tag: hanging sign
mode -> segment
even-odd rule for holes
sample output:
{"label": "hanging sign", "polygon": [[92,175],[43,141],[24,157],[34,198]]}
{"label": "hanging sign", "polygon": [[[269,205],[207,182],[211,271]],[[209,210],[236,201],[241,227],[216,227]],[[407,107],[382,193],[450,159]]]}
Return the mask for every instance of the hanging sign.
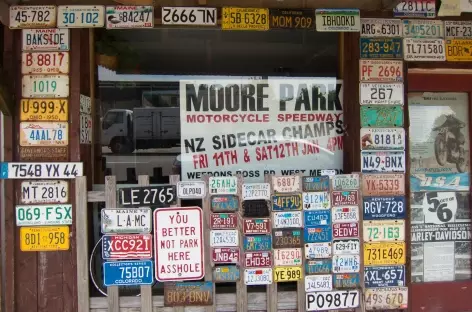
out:
{"label": "hanging sign", "polygon": [[277,9],[270,9],[269,13],[270,17],[270,29],[308,29],[315,30],[315,15],[313,10],[299,10]]}
{"label": "hanging sign", "polygon": [[315,11],[316,21],[316,31],[321,32],[360,32],[361,28],[360,15],[360,11],[357,9],[318,9]]}
{"label": "hanging sign", "polygon": [[68,145],[68,122],[32,122],[20,122],[20,146],[61,146]]}
{"label": "hanging sign", "polygon": [[332,260],[330,259],[323,259],[319,260],[314,260],[306,261],[305,264],[305,275],[322,274],[331,273],[332,271]]}
{"label": "hanging sign", "polygon": [[252,183],[250,184],[243,184],[242,187],[242,199],[245,200],[258,200],[256,199],[270,200],[270,183]]}
{"label": "hanging sign", "polygon": [[222,264],[229,263],[238,264],[240,261],[240,248],[238,247],[226,247],[224,248],[211,248],[212,254],[212,260],[214,264]]}
{"label": "hanging sign", "polygon": [[101,210],[101,230],[103,234],[112,233],[128,234],[137,233],[150,233],[151,229],[151,208],[129,208],[125,209],[115,208],[105,208]]}
{"label": "hanging sign", "polygon": [[80,144],[91,144],[92,138],[92,119],[91,115],[88,114],[80,113]]}
{"label": "hanging sign", "polygon": [[69,29],[49,28],[51,29],[22,29],[22,51],[68,51],[70,43],[69,34]]}
{"label": "hanging sign", "polygon": [[95,28],[104,27],[105,23],[105,7],[102,5],[62,5],[58,7],[58,17],[57,28]]}
{"label": "hanging sign", "polygon": [[[179,25],[202,26],[216,26],[217,22],[217,8],[197,7],[162,7],[162,25]],[[231,21],[238,21],[236,14]],[[241,17],[239,15],[239,20]]]}
{"label": "hanging sign", "polygon": [[401,287],[406,285],[405,280],[405,266],[401,265],[402,266],[377,266],[379,267],[371,266],[364,266],[364,280],[366,288],[389,287]]}
{"label": "hanging sign", "polygon": [[364,241],[374,242],[389,241],[405,241],[405,220],[376,220],[374,221],[363,221],[363,235]]}
{"label": "hanging sign", "polygon": [[26,75],[22,77],[22,96],[26,98],[67,98],[69,95],[69,75]]}
{"label": "hanging sign", "polygon": [[436,18],[436,0],[404,0],[399,3],[393,10],[394,16],[397,17],[411,17]]}
{"label": "hanging sign", "polygon": [[458,39],[454,40],[446,40],[446,61],[472,61],[472,39],[466,40],[468,39]]}
{"label": "hanging sign", "polygon": [[68,99],[21,99],[20,121],[68,121]]}
{"label": "hanging sign", "polygon": [[72,224],[72,205],[31,205],[27,206],[16,206],[16,226],[29,226],[52,225],[67,225]]}
{"label": "hanging sign", "polygon": [[239,208],[239,200],[237,196],[233,195],[219,195],[217,196],[212,196],[211,199],[211,210],[214,212],[233,212],[238,210]]}
{"label": "hanging sign", "polygon": [[237,177],[210,177],[209,180],[209,190],[210,194],[214,195],[218,194],[237,194]]}
{"label": "hanging sign", "polygon": [[354,190],[359,189],[360,184],[359,175],[360,174],[346,174],[344,175],[337,175],[333,176],[332,181],[332,186],[333,190]]}
{"label": "hanging sign", "polygon": [[153,6],[106,6],[106,28],[109,29],[149,28],[154,28],[154,15]]}
{"label": "hanging sign", "polygon": [[269,9],[261,8],[249,8],[227,7],[223,7],[221,15],[222,15],[222,30],[235,30],[264,31],[269,30]]}
{"label": "hanging sign", "polygon": [[406,255],[405,242],[383,242],[381,243],[364,243],[364,265],[394,265],[405,264]]}
{"label": "hanging sign", "polygon": [[405,152],[395,151],[384,151],[386,152],[379,151],[375,152],[365,151],[361,151],[361,171],[364,173],[376,173],[399,172],[405,172],[406,163]]}
{"label": "hanging sign", "polygon": [[303,200],[303,209],[306,210],[329,209],[331,205],[330,198],[330,193],[328,192],[305,192],[302,194]]}
{"label": "hanging sign", "polygon": [[389,106],[361,106],[361,127],[403,127],[403,106]]}
{"label": "hanging sign", "polygon": [[302,264],[302,249],[300,248],[285,248],[281,249],[275,249],[273,250],[274,256],[274,260],[275,266],[297,266]]}
{"label": "hanging sign", "polygon": [[245,267],[248,268],[269,267],[273,266],[272,265],[272,254],[269,250],[268,252],[248,252],[244,254],[245,260],[244,259]]}
{"label": "hanging sign", "polygon": [[402,42],[401,38],[360,38],[360,58],[385,59],[402,59]]}
{"label": "hanging sign", "polygon": [[204,181],[179,181],[177,184],[177,194],[179,198],[188,199],[197,199],[204,198],[206,194],[206,186]]}
{"label": "hanging sign", "polygon": [[445,38],[448,39],[472,39],[472,21],[444,21],[445,29]]}
{"label": "hanging sign", "polygon": [[434,39],[412,38],[403,38],[404,54],[404,59],[407,61],[446,61],[445,50],[445,43],[444,39]]}
{"label": "hanging sign", "polygon": [[267,285],[272,284],[272,278],[273,274],[272,272],[272,268],[258,268],[256,269],[245,269],[244,274],[244,281],[246,285]]}
{"label": "hanging sign", "polygon": [[9,29],[27,28],[46,28],[55,27],[56,23],[56,6],[44,6],[46,5],[30,6],[23,5],[19,6],[10,6],[9,10],[10,14]]}
{"label": "hanging sign", "polygon": [[163,185],[161,186],[150,186],[136,187],[120,188],[118,192],[119,198],[119,204],[124,207],[140,207],[144,206],[149,207],[167,207],[176,203],[176,187],[173,185]]}
{"label": "hanging sign", "polygon": [[211,282],[165,282],[164,285],[164,307],[185,306],[212,306],[214,301],[213,292],[214,294],[214,284]]}
{"label": "hanging sign", "polygon": [[144,261],[121,261],[103,262],[103,277],[105,287],[116,286],[127,286],[150,285],[154,284],[153,263],[149,259]]}
{"label": "hanging sign", "polygon": [[288,195],[276,195],[272,196],[272,210],[275,211],[298,210],[302,210],[302,203],[301,194],[294,194]]}
{"label": "hanging sign", "polygon": [[102,240],[102,258],[105,260],[134,259],[152,259],[152,234],[133,234],[131,235],[103,235]]}
{"label": "hanging sign", "polygon": [[360,133],[361,150],[405,150],[405,130],[402,128],[361,128]]}
{"label": "hanging sign", "polygon": [[83,164],[76,162],[61,162],[49,164],[50,163],[27,163],[29,162],[21,163],[15,162],[7,163],[0,163],[0,179],[36,179],[40,178],[45,179],[73,179],[79,176],[83,176]]}
{"label": "hanging sign", "polygon": [[366,310],[388,310],[403,309],[407,309],[408,305],[408,287],[388,287],[386,288],[371,288],[365,290],[365,306]]}
{"label": "hanging sign", "polygon": [[405,185],[404,174],[370,174],[366,175],[363,175],[362,184],[362,189],[363,195],[373,195],[382,196],[387,195],[391,196],[396,195],[401,195],[405,194]]}
{"label": "hanging sign", "polygon": [[272,183],[274,191],[274,192],[279,193],[289,193],[298,192],[300,189],[300,178],[297,176],[273,176],[272,179]]}
{"label": "hanging sign", "polygon": [[54,180],[48,180],[40,181],[28,180],[21,182],[21,193],[20,202],[24,204],[40,204],[63,203],[67,203],[69,196],[69,186],[68,181]]}
{"label": "hanging sign", "polygon": [[361,18],[361,37],[380,37],[384,38],[387,37],[402,37],[402,21],[399,19],[385,19],[365,18]]}
{"label": "hanging sign", "polygon": [[331,193],[332,199],[332,206],[337,207],[337,206],[350,205],[354,205],[352,206],[358,205],[359,199],[359,194],[357,190],[353,190],[355,191],[334,191]]}
{"label": "hanging sign", "polygon": [[[406,204],[404,196],[373,197],[369,196],[363,196],[363,220],[388,219],[406,219]],[[394,181],[386,181],[381,183],[385,189],[388,184],[394,184]]]}
{"label": "hanging sign", "polygon": [[328,291],[332,290],[333,286],[333,277],[330,273],[325,275],[314,275],[306,276],[305,279],[305,291],[308,292],[315,292]]}
{"label": "hanging sign", "polygon": [[399,82],[403,81],[404,74],[403,73],[403,62],[395,60],[368,60],[360,59],[360,82]]}
{"label": "hanging sign", "polygon": [[333,240],[333,254],[336,255],[352,254],[356,255],[360,254],[360,243],[359,239],[340,239],[338,240]]}
{"label": "hanging sign", "polygon": [[65,74],[69,73],[69,52],[22,52],[22,74]]}
{"label": "hanging sign", "polygon": [[[352,290],[340,291],[336,290],[336,291],[306,293],[306,307],[307,311],[323,311],[336,309],[340,309],[357,308],[359,305],[359,290]],[[343,298],[343,300],[335,300],[332,298]]]}
{"label": "hanging sign", "polygon": [[304,247],[305,247],[304,250],[305,258],[310,260],[313,259],[317,259],[330,258],[332,254],[332,243],[330,242],[326,242],[324,243],[306,243]]}
{"label": "hanging sign", "polygon": [[444,22],[437,20],[427,20],[412,19],[408,20],[403,20],[403,38],[444,38]]}
{"label": "hanging sign", "polygon": [[70,246],[69,226],[42,226],[38,227],[20,227],[20,251],[52,251],[69,250]]}
{"label": "hanging sign", "polygon": [[308,176],[306,177],[302,177],[302,184],[303,190],[304,192],[308,192],[313,191],[313,192],[320,191],[329,191],[329,176],[324,176],[312,177]]}
{"label": "hanging sign", "polygon": [[404,105],[404,92],[403,83],[360,83],[360,105]]}

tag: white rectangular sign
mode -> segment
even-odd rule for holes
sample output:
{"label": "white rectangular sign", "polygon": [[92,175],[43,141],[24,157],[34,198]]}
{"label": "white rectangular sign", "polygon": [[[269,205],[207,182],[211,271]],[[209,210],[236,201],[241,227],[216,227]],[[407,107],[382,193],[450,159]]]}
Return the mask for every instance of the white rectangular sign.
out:
{"label": "white rectangular sign", "polygon": [[301,265],[302,263],[302,249],[300,248],[284,248],[280,249],[273,249],[273,253],[274,265],[277,266],[294,266]]}
{"label": "white rectangular sign", "polygon": [[27,181],[21,181],[21,195],[20,202],[24,204],[39,204],[64,203],[68,202],[69,194],[69,185],[68,181],[56,180],[33,181],[29,180]]}
{"label": "white rectangular sign", "polygon": [[444,22],[439,20],[428,20],[412,19],[407,20],[403,20],[403,38],[444,38]]}
{"label": "white rectangular sign", "polygon": [[302,211],[288,211],[284,212],[275,212],[272,214],[273,220],[272,228],[283,228],[302,227],[303,225],[303,215]]}
{"label": "white rectangular sign", "polygon": [[318,9],[315,11],[316,23],[316,31],[321,32],[359,32],[361,28],[360,15],[360,11],[357,9]]}
{"label": "white rectangular sign", "polygon": [[104,27],[105,23],[105,7],[102,5],[62,5],[58,7],[58,18],[57,27],[62,28],[93,28]]}
{"label": "white rectangular sign", "polygon": [[334,255],[333,257],[333,261],[332,265],[333,273],[356,273],[360,271],[360,256],[358,255]]}
{"label": "white rectangular sign", "polygon": [[162,25],[181,25],[204,26],[216,26],[217,22],[217,8],[195,7],[162,7]]}
{"label": "white rectangular sign", "polygon": [[72,205],[40,205],[20,206],[16,206],[16,226],[29,226],[52,225],[68,225],[72,224]]}
{"label": "white rectangular sign", "polygon": [[333,289],[333,276],[330,274],[325,274],[321,275],[306,275],[305,278],[305,290],[306,292],[310,292],[329,291]]}
{"label": "white rectangular sign", "polygon": [[20,146],[68,146],[68,122],[34,122],[29,121],[25,122],[20,122]]}
{"label": "white rectangular sign", "polygon": [[239,234],[238,230],[211,230],[210,233],[210,246],[213,247],[235,247],[239,246]]}
{"label": "white rectangular sign", "polygon": [[22,29],[22,51],[69,51],[70,47],[70,43],[69,30],[67,29],[49,28],[51,29]]}
{"label": "white rectangular sign", "polygon": [[355,222],[359,221],[359,210],[358,206],[339,206],[341,207],[336,207],[332,208],[332,222],[335,223],[348,223]]}
{"label": "white rectangular sign", "polygon": [[303,209],[306,210],[310,210],[329,209],[331,205],[330,193],[328,192],[304,192],[302,193],[303,203]]}
{"label": "white rectangular sign", "polygon": [[402,128],[361,128],[360,134],[361,146],[361,150],[405,150],[405,130]]}
{"label": "white rectangular sign", "polygon": [[445,25],[445,38],[448,39],[471,39],[472,37],[472,21],[444,21]]}
{"label": "white rectangular sign", "polygon": [[101,230],[103,234],[114,233],[126,234],[143,233],[150,233],[151,229],[151,208],[105,208],[101,210]]}
{"label": "white rectangular sign", "polygon": [[304,252],[305,250],[305,258],[308,259],[317,259],[330,258],[332,254],[332,243],[327,242],[325,243],[307,243],[306,242]]}
{"label": "white rectangular sign", "polygon": [[385,19],[365,18],[361,18],[361,37],[402,37],[402,21],[399,19]]}
{"label": "white rectangular sign", "polygon": [[40,163],[22,162],[9,162],[7,163],[0,163],[0,178],[5,179],[73,179],[79,176],[83,176],[83,163],[75,162]]}
{"label": "white rectangular sign", "polygon": [[180,181],[177,185],[177,194],[179,198],[188,199],[197,199],[205,197],[206,193],[206,186],[204,181]]}
{"label": "white rectangular sign", "polygon": [[360,105],[404,105],[404,90],[403,83],[360,83]]}
{"label": "white rectangular sign", "polygon": [[156,279],[160,282],[193,280],[198,280],[204,277],[205,273],[203,233],[203,213],[201,208],[197,207],[176,207],[174,208],[162,208],[154,210],[154,233],[155,265]]}
{"label": "white rectangular sign", "polygon": [[403,70],[403,62],[398,60],[373,60],[361,59],[359,69],[361,82],[399,82],[403,81],[404,77]]}
{"label": "white rectangular sign", "polygon": [[22,74],[65,74],[69,73],[69,52],[22,52]]}
{"label": "white rectangular sign", "polygon": [[106,29],[147,28],[154,28],[154,10],[153,6],[106,6]]}
{"label": "white rectangular sign", "polygon": [[289,193],[296,192],[300,191],[300,177],[296,176],[273,176],[272,179],[272,183],[274,191],[274,192],[279,193]]}
{"label": "white rectangular sign", "polygon": [[243,184],[242,187],[242,199],[245,200],[254,200],[259,199],[266,200],[270,200],[271,193],[270,188],[270,183],[253,183],[249,184]]}
{"label": "white rectangular sign", "polygon": [[244,281],[246,285],[267,285],[272,284],[273,275],[272,270],[272,268],[259,268],[255,269],[245,269],[244,272]]}
{"label": "white rectangular sign", "polygon": [[[322,311],[344,309],[357,308],[359,305],[359,290],[341,290],[339,291],[315,292],[306,294],[306,307],[307,311]],[[336,300],[333,298],[340,298],[340,300]]]}
{"label": "white rectangular sign", "polygon": [[210,177],[209,180],[209,193],[213,195],[228,194],[237,194],[237,177]]}
{"label": "white rectangular sign", "polygon": [[27,28],[45,28],[54,27],[56,23],[56,6],[50,6],[42,5],[32,6],[20,5],[18,6],[10,6],[9,10],[10,14],[10,20],[9,27],[10,29]]}
{"label": "white rectangular sign", "polygon": [[26,75],[22,77],[22,96],[25,98],[67,98],[69,95],[69,75]]}
{"label": "white rectangular sign", "polygon": [[404,60],[409,61],[446,61],[445,48],[445,39],[435,39],[413,38],[403,38]]}

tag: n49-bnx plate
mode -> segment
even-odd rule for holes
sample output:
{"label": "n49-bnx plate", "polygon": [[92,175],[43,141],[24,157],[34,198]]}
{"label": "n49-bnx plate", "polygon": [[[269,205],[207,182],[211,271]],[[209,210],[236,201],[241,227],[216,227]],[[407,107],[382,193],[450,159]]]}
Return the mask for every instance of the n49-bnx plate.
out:
{"label": "n49-bnx plate", "polygon": [[405,172],[406,160],[404,151],[361,151],[361,169],[363,173],[401,173]]}

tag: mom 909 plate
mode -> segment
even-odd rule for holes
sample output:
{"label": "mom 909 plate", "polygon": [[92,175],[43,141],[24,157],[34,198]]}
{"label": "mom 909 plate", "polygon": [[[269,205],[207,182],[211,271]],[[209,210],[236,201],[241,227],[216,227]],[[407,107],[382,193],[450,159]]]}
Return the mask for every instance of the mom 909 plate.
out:
{"label": "mom 909 plate", "polygon": [[361,151],[361,169],[363,173],[380,173],[389,172],[396,173],[401,172],[401,173],[405,172],[406,160],[404,151],[374,151]]}

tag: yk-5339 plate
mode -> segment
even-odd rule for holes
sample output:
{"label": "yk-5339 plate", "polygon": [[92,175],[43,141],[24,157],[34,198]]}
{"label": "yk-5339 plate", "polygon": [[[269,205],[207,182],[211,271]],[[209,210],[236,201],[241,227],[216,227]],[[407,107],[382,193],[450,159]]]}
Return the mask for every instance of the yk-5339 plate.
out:
{"label": "yk-5339 plate", "polygon": [[301,247],[303,244],[303,239],[301,234],[302,232],[302,228],[297,228],[293,229],[288,228],[284,229],[276,229],[272,230],[273,234],[273,248],[292,248]]}
{"label": "yk-5339 plate", "polygon": [[381,196],[390,195],[388,196],[397,195],[401,195],[405,194],[405,185],[404,174],[369,174],[367,175],[363,175],[362,182],[362,187],[363,195],[374,195]]}
{"label": "yk-5339 plate", "polygon": [[361,106],[361,127],[403,127],[403,106],[380,105],[378,106]]}
{"label": "yk-5339 plate", "polygon": [[302,210],[302,198],[300,194],[291,194],[289,195],[276,195],[272,196],[272,210],[275,211]]}

